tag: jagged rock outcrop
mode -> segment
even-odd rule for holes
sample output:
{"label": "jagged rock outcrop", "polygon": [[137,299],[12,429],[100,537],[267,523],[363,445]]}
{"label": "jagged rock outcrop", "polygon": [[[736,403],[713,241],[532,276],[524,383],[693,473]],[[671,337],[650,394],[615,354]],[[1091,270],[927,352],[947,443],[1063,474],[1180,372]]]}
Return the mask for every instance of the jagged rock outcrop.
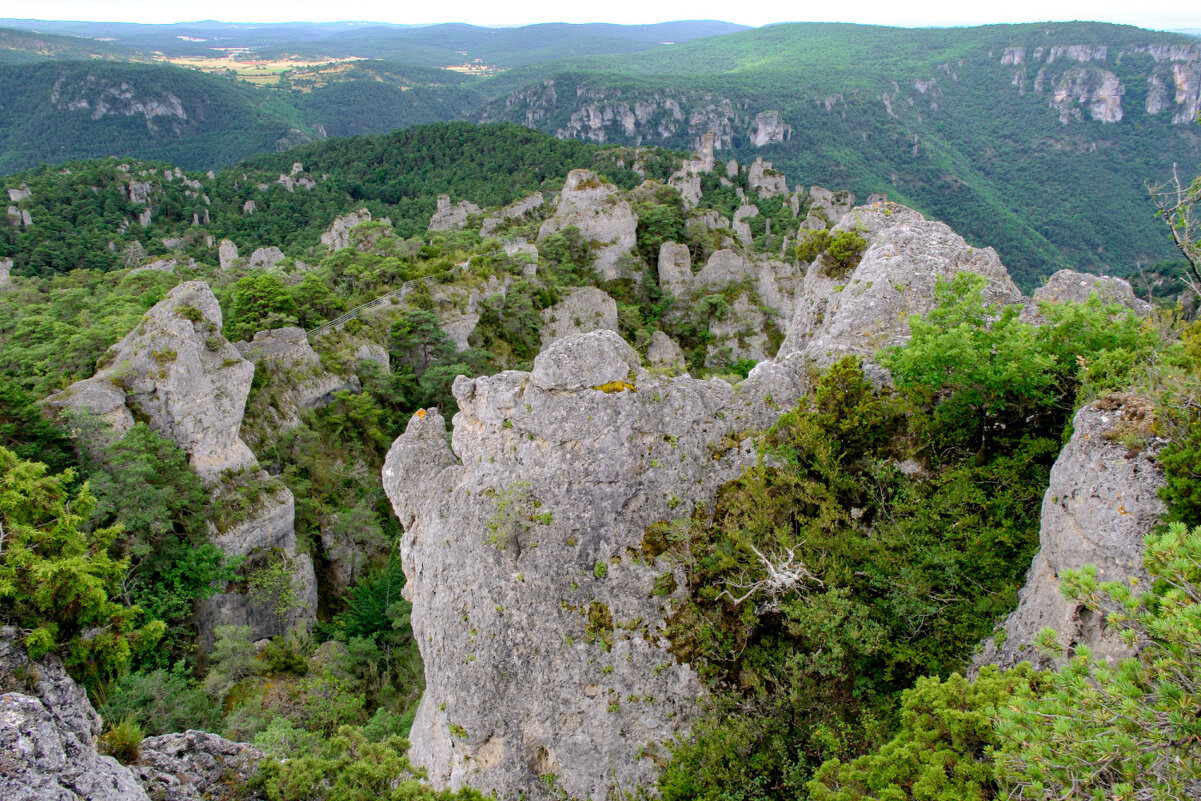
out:
{"label": "jagged rock outcrop", "polygon": [[13,265],[13,260],[10,258],[0,258],[0,288],[8,287],[11,283],[11,272]]}
{"label": "jagged rock outcrop", "polygon": [[807,196],[809,204],[809,210],[806,219],[799,225],[802,230],[822,229],[831,227],[838,224],[853,207],[855,199],[854,195],[845,191],[831,191],[819,186],[814,186],[809,189]]}
{"label": "jagged rock outcrop", "polygon": [[541,333],[543,347],[570,335],[602,329],[617,331],[618,327],[617,305],[615,300],[602,290],[594,287],[584,287],[572,291],[559,302],[542,311],[543,326]]}
{"label": "jagged rock outcrop", "polygon": [[[878,349],[904,343],[909,337],[908,316],[929,312],[935,305],[934,289],[938,278],[950,279],[963,270],[978,273],[987,279],[983,295],[989,304],[1018,303],[1022,297],[994,250],[973,248],[943,223],[926,220],[917,212],[893,202],[855,208],[833,231],[854,231],[869,243],[856,267],[846,272],[819,257],[808,269],[795,303],[795,310],[777,357],[800,353],[820,367],[826,367],[848,353],[871,357]],[[876,381],[887,380],[881,369],[870,364],[864,366]]]}
{"label": "jagged rock outcrop", "polygon": [[669,369],[682,369],[686,366],[683,353],[679,345],[670,336],[656,329],[652,334],[647,350],[647,361],[654,367]]}
{"label": "jagged rock outcrop", "polygon": [[98,755],[95,744],[103,723],[82,690],[67,674],[58,658],[49,655],[35,663],[27,657],[21,641],[21,633],[15,628],[0,628],[0,705],[0,798],[10,801],[150,801],[130,770],[111,757]]}
{"label": "jagged rock outcrop", "polygon": [[263,566],[274,557],[286,565],[292,576],[298,605],[282,615],[273,614],[271,600],[254,601],[239,593],[219,593],[200,604],[201,639],[207,642],[215,625],[250,624],[256,638],[278,635],[292,626],[312,622],[315,614],[315,581],[310,557],[295,552],[294,499],[287,488],[263,474],[253,453],[239,435],[255,369],[221,334],[222,312],[206,282],[194,281],[178,285],[146,314],[142,322],[101,357],[102,368],[93,376],[46,400],[47,407],[65,417],[81,445],[103,460],[108,447],[131,429],[136,417],[186,452],[191,466],[214,494],[214,507],[222,512],[209,521],[209,538],[228,555],[254,555]]}
{"label": "jagged rock outcrop", "polygon": [[594,172],[582,168],[570,171],[563,188],[557,199],[553,216],[543,223],[538,234],[539,243],[548,236],[571,226],[577,227],[585,239],[594,241],[600,245],[592,268],[608,281],[625,276],[619,260],[631,253],[636,243],[637,218],[627,201],[620,198],[616,187],[604,181]]}
{"label": "jagged rock outcrop", "polygon": [[[683,568],[641,551],[646,526],[687,515],[756,458],[741,432],[765,427],[805,391],[791,364],[762,363],[737,390],[724,382],[653,376],[640,368],[637,354],[613,331],[597,331],[556,341],[536,358],[533,370],[455,381],[454,391],[459,407],[449,448],[442,418],[431,411],[416,414],[386,457],[383,483],[405,531],[401,546],[414,632],[425,662],[427,685],[411,734],[413,758],[439,787],[470,785],[511,798],[601,798],[653,782],[656,770],[646,753],[663,753],[660,744],[686,731],[702,689],[695,670],[674,660],[661,633],[673,599],[684,591]],[[666,596],[653,591],[671,582],[678,588]],[[548,773],[556,776],[553,789],[538,778]]]}
{"label": "jagged rock outcrop", "polygon": [[754,128],[750,133],[750,142],[757,147],[762,147],[769,144],[782,142],[791,138],[792,130],[791,126],[784,123],[778,111],[765,111],[756,115],[754,122]]}
{"label": "jagged rock outcrop", "polygon": [[286,258],[281,249],[275,246],[256,249],[252,254],[249,260],[249,267],[252,269],[262,269],[269,268]]}
{"label": "jagged rock outcrop", "polygon": [[681,296],[692,287],[693,275],[690,264],[690,252],[688,247],[681,243],[665,240],[661,245],[657,263],[657,273],[660,286],[663,290],[677,296]]}
{"label": "jagged rock outcrop", "polygon": [[512,279],[508,276],[502,281],[492,274],[483,285],[475,286],[438,285],[431,288],[431,294],[440,326],[454,344],[457,351],[462,351],[470,347],[469,339],[479,322],[483,305],[493,299],[504,299]]}
{"label": "jagged rock outcrop", "polygon": [[0,797],[8,801],[222,801],[250,801],[259,796],[248,793],[247,783],[264,754],[248,744],[229,741],[215,734],[193,731],[145,738],[139,746],[139,763],[127,766],[97,752],[96,742],[103,723],[82,689],[67,674],[57,657],[47,656],[34,662],[27,657],[16,628],[0,628],[0,739]]}
{"label": "jagged rock outcrop", "polygon": [[240,432],[241,439],[253,445],[265,435],[274,435],[299,425],[302,412],[327,404],[338,391],[358,392],[359,386],[357,378],[336,375],[326,370],[319,355],[312,348],[304,331],[296,326],[257,332],[251,341],[234,343],[241,355],[256,366],[256,373],[262,373],[253,403],[248,405]]}
{"label": "jagged rock outcrop", "polygon": [[145,738],[139,747],[139,762],[130,769],[154,801],[249,801],[247,782],[254,775],[265,756],[260,750],[248,744],[231,741],[212,733],[191,730]]}
{"label": "jagged rock outcrop", "polygon": [[1119,122],[1123,117],[1121,101],[1125,88],[1116,73],[1091,64],[1082,64],[1070,68],[1053,78],[1047,77],[1045,70],[1040,72],[1035,81],[1035,91],[1043,91],[1046,85],[1050,84],[1050,105],[1059,112],[1059,121],[1065,125],[1072,121],[1081,121],[1086,110],[1092,120],[1109,123]]}
{"label": "jagged rock outcrop", "polygon": [[358,225],[373,220],[370,211],[364,207],[354,212],[336,218],[321,236],[321,243],[332,251],[338,250],[350,246],[349,230]]}
{"label": "jagged rock outcrop", "polygon": [[709,329],[712,340],[706,352],[706,366],[716,368],[731,365],[742,360],[761,361],[768,357],[768,337],[766,331],[767,315],[743,293],[735,298],[726,314],[710,322]]}
{"label": "jagged rock outcrop", "polygon": [[490,214],[482,221],[480,233],[481,237],[488,237],[507,224],[520,223],[532,218],[545,203],[544,195],[540,192],[536,192],[528,196]]}
{"label": "jagged rock outcrop", "polygon": [[245,401],[255,369],[221,336],[222,312],[208,285],[200,281],[181,283],[147,313],[140,324],[100,358],[101,369],[93,376],[48,399],[49,406],[90,416],[103,423],[85,446],[103,449],[131,429],[135,412],[165,437],[172,440],[189,455],[190,464],[202,478],[210,482],[224,471],[237,471],[255,464],[254,456],[238,436]]}
{"label": "jagged rock outcrop", "polygon": [[1045,626],[1057,630],[1059,643],[1068,649],[1087,645],[1095,657],[1111,661],[1130,654],[1113,630],[1105,628],[1103,616],[1064,597],[1060,591],[1062,571],[1096,564],[1099,581],[1139,581],[1142,591],[1148,588],[1149,577],[1142,566],[1143,539],[1167,509],[1157,493],[1166,480],[1155,458],[1161,446],[1152,432],[1153,404],[1133,395],[1113,395],[1083,407],[1073,418],[1072,437],[1054,463],[1041,511],[1040,547],[1020,592],[1018,608],[1005,620],[1002,637],[987,639],[975,665],[992,664],[1008,667],[1025,660],[1045,665],[1048,661],[1033,645],[1038,634]]}
{"label": "jagged rock outcrop", "polygon": [[459,230],[466,226],[469,215],[481,213],[481,209],[475,204],[465,200],[452,205],[448,195],[442,195],[437,198],[437,209],[431,217],[428,227],[431,231],[452,230]]}
{"label": "jagged rock outcrop", "polygon": [[774,169],[772,164],[757,157],[748,169],[747,182],[748,188],[756,192],[763,198],[789,194],[785,175]]}
{"label": "jagged rock outcrop", "polygon": [[1056,272],[1041,286],[1033,292],[1032,299],[1035,303],[1041,302],[1062,303],[1066,302],[1083,303],[1087,301],[1092,293],[1096,293],[1103,302],[1111,304],[1120,304],[1143,316],[1149,314],[1152,310],[1151,304],[1136,297],[1129,282],[1120,278],[1082,273],[1073,270],[1065,269]]}
{"label": "jagged rock outcrop", "polygon": [[218,250],[219,265],[222,270],[227,270],[236,265],[239,258],[239,251],[237,245],[229,239],[224,239],[219,243]]}

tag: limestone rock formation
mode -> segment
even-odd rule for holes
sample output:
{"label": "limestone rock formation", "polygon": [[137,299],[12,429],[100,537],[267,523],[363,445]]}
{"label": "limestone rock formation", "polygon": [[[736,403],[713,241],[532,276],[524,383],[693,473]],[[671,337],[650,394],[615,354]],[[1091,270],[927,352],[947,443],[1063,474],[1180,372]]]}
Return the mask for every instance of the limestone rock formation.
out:
{"label": "limestone rock formation", "polygon": [[1120,304],[1144,316],[1150,313],[1152,309],[1150,304],[1136,297],[1129,282],[1115,277],[1094,275],[1066,269],[1057,272],[1047,279],[1046,283],[1035,290],[1032,296],[1033,301],[1059,303],[1070,302],[1085,303],[1094,291],[1103,302]]}
{"label": "limestone rock formation", "polygon": [[226,553],[241,556],[255,554],[251,567],[277,559],[291,572],[298,605],[283,615],[273,614],[270,600],[254,602],[241,593],[219,593],[200,604],[201,638],[207,642],[215,625],[250,624],[256,638],[274,636],[297,624],[307,625],[315,616],[315,581],[310,557],[295,552],[294,501],[289,489],[266,476],[239,433],[255,367],[221,336],[222,312],[208,285],[198,280],[178,285],[145,315],[143,322],[102,356],[103,367],[94,375],[47,399],[47,407],[64,415],[82,444],[102,460],[108,447],[132,428],[136,415],[162,436],[171,440],[187,454],[191,466],[213,493],[217,510],[251,508],[245,512],[221,514],[209,521],[209,538]]}
{"label": "limestone rock formation", "polygon": [[258,749],[205,732],[193,731],[145,738],[139,748],[139,763],[128,767],[97,753],[96,742],[102,723],[83,690],[67,674],[57,657],[46,656],[35,662],[27,658],[17,629],[0,627],[0,729],[0,797],[8,801],[232,801],[250,801],[259,797],[249,793],[246,784],[264,755]]}
{"label": "limestone rock formation", "polygon": [[569,226],[577,227],[585,239],[597,242],[599,247],[593,267],[606,281],[624,277],[618,260],[632,251],[636,243],[637,218],[627,201],[620,199],[617,188],[603,181],[592,170],[576,169],[571,171],[557,200],[553,216],[544,222],[539,230],[538,241]]}
{"label": "limestone rock formation", "polygon": [[748,169],[747,184],[750,189],[758,193],[764,198],[788,194],[787,180],[784,174],[774,169],[771,162],[766,162],[760,157],[755,160]]}
{"label": "limestone rock formation", "polygon": [[437,231],[446,230],[459,230],[466,226],[469,214],[480,214],[481,209],[475,204],[465,200],[452,205],[448,195],[442,195],[437,198],[437,209],[431,217],[428,227],[429,230]]}
{"label": "limestone rock formation", "polygon": [[647,360],[654,367],[682,370],[685,366],[685,361],[683,353],[679,345],[669,336],[661,331],[655,330],[652,335],[647,350]]}
{"label": "limestone rock formation", "polygon": [[765,111],[756,115],[754,122],[755,127],[750,133],[750,142],[757,147],[762,147],[769,144],[782,142],[791,138],[792,128],[783,122],[778,111]]}
{"label": "limestone rock formation", "polygon": [[602,290],[594,287],[585,287],[574,290],[555,305],[543,310],[542,343],[544,347],[569,335],[603,329],[614,331],[618,329],[617,305],[615,300]]}
{"label": "limestone rock formation", "polygon": [[252,341],[234,343],[241,355],[256,366],[256,373],[262,374],[254,402],[248,405],[241,429],[241,438],[253,445],[265,435],[277,434],[299,425],[302,412],[327,404],[336,393],[345,390],[356,392],[360,389],[357,378],[334,375],[325,369],[318,354],[313,350],[304,331],[296,326],[257,332]]}
{"label": "limestone rock formation", "polygon": [[729,312],[723,317],[713,320],[708,327],[712,340],[706,355],[706,367],[717,368],[732,365],[742,360],[761,361],[768,357],[768,339],[765,328],[767,317],[744,293],[734,299]]}
{"label": "limestone rock formation", "polygon": [[[769,424],[805,391],[791,364],[763,363],[736,389],[723,381],[655,377],[640,368],[637,354],[612,331],[595,331],[558,340],[536,358],[532,374],[513,371],[454,383],[459,407],[449,448],[441,416],[420,411],[390,450],[384,467],[383,483],[405,531],[401,546],[415,635],[425,662],[427,686],[411,735],[413,756],[438,787],[469,785],[507,797],[556,798],[558,793],[596,799],[653,782],[656,770],[646,753],[662,753],[661,744],[686,730],[703,688],[691,667],[677,663],[661,633],[674,596],[654,595],[655,581],[684,587],[682,567],[640,553],[646,526],[687,515],[754,459],[749,439],[730,448],[728,438]],[[553,790],[538,778],[548,773],[556,776]]]}
{"label": "limestone rock formation", "polygon": [[683,244],[668,240],[661,243],[657,266],[658,280],[661,288],[665,291],[678,296],[682,296],[692,287],[693,275],[690,264],[690,253],[688,247]]}
{"label": "limestone rock formation", "polygon": [[235,265],[239,257],[239,253],[237,245],[229,239],[222,239],[218,247],[218,254],[220,269],[227,270]]}
{"label": "limestone rock formation", "polygon": [[102,367],[93,377],[77,383],[48,401],[49,405],[97,417],[109,426],[99,431],[97,445],[104,447],[124,435],[134,423],[134,412],[147,419],[152,428],[178,444],[188,455],[190,464],[203,479],[211,481],[224,471],[242,469],[254,464],[254,456],[238,436],[245,401],[255,369],[221,336],[222,312],[208,285],[200,281],[181,283],[147,313],[142,322],[101,357]]}
{"label": "limestone rock formation", "polygon": [[208,732],[191,730],[145,738],[139,747],[139,764],[130,767],[140,783],[154,801],[246,801],[248,792],[247,783],[264,757],[262,752],[247,743],[234,742]]}
{"label": "limestone rock formation", "polygon": [[350,243],[349,230],[362,223],[371,221],[372,217],[370,211],[364,207],[355,212],[336,218],[321,236],[321,243],[332,251],[348,247]]}
{"label": "limestone rock formation", "polygon": [[836,192],[817,186],[812,186],[808,192],[809,211],[806,219],[801,223],[800,229],[819,229],[828,228],[838,224],[848,212],[852,209],[855,198],[853,194],[843,191]]}
{"label": "limestone rock formation", "polygon": [[27,658],[18,629],[0,627],[0,706],[0,798],[11,801],[150,801],[130,770],[111,757],[98,755],[95,740],[101,731],[101,718],[90,705],[84,691],[69,677],[57,657],[48,656],[35,663]]}
{"label": "limestone rock formation", "polygon": [[11,284],[11,272],[13,265],[13,260],[10,258],[0,258],[0,289]]}
{"label": "limestone rock formation", "polygon": [[486,238],[491,236],[498,230],[508,224],[519,223],[533,217],[545,202],[544,196],[540,191],[534,193],[501,209],[494,212],[485,217],[481,225],[480,236]]}
{"label": "limestone rock formation", "polygon": [[[1004,621],[1003,640],[987,639],[976,666],[992,663],[1006,668],[1025,660],[1046,663],[1033,644],[1039,632],[1047,626],[1058,631],[1058,641],[1067,648],[1088,645],[1095,657],[1111,661],[1129,655],[1129,650],[1104,623],[1103,615],[1066,599],[1060,592],[1060,576],[1064,570],[1094,564],[1100,581],[1138,580],[1142,589],[1147,589],[1149,577],[1142,567],[1143,539],[1166,510],[1157,493],[1166,480],[1155,458],[1160,446],[1152,433],[1152,403],[1132,395],[1113,395],[1082,408],[1073,419],[1073,435],[1054,463],[1041,511],[1040,547],[1020,592],[1018,608]],[[1127,442],[1139,438],[1147,447],[1131,447]]]}
{"label": "limestone rock formation", "polygon": [[[1022,297],[993,249],[972,247],[943,223],[926,220],[917,212],[893,202],[856,208],[833,231],[855,231],[869,243],[858,264],[847,275],[831,269],[820,256],[808,269],[778,357],[799,352],[822,368],[829,365],[848,353],[869,357],[881,348],[905,343],[909,336],[908,316],[929,312],[934,306],[934,288],[939,278],[950,279],[963,270],[986,276],[985,299],[988,303],[1017,303]],[[867,365],[875,380],[886,380],[879,368]]]}
{"label": "limestone rock formation", "polygon": [[269,268],[285,258],[285,254],[276,246],[256,249],[252,254],[249,261],[249,267],[252,269],[260,269]]}

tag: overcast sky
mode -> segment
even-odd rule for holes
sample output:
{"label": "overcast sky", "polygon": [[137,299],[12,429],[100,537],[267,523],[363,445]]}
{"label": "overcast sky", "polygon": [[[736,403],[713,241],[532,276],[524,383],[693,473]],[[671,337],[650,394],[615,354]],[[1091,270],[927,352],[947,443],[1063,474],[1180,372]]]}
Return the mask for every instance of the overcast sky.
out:
{"label": "overcast sky", "polygon": [[598,2],[535,2],[505,3],[494,0],[459,0],[455,3],[423,3],[376,0],[337,3],[326,0],[206,0],[202,3],[163,2],[159,0],[3,0],[0,4],[0,17],[169,23],[212,19],[234,22],[324,21],[355,20],[401,23],[467,22],[482,25],[512,25],[542,22],[609,22],[630,24],[689,19],[718,19],[755,26],[785,21],[836,21],[906,26],[948,26],[1014,22],[1091,20],[1130,24],[1156,29],[1201,28],[1201,3],[1196,0],[1160,0],[1154,3],[1129,0],[1076,0],[1049,2],[1039,0],[911,2],[904,0],[857,0],[853,2],[763,2],[753,3],[706,0],[602,0]]}

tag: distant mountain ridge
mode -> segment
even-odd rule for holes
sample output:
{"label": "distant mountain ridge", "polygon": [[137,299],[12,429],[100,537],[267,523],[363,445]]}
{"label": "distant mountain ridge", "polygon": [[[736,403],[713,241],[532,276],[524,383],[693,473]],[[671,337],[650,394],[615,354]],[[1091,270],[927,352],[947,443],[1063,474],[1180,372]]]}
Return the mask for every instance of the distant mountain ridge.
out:
{"label": "distant mountain ridge", "polygon": [[[112,33],[113,43],[96,42],[86,61],[60,62],[54,81],[37,65],[0,66],[0,80],[16,89],[0,109],[0,173],[66,159],[118,154],[163,159],[190,169],[211,169],[296,143],[454,119],[519,123],[567,139],[691,150],[712,132],[719,159],[748,163],[762,156],[795,185],[847,187],[861,199],[878,192],[946,221],[975,244],[994,244],[1023,286],[1062,267],[1121,274],[1177,257],[1146,202],[1145,182],[1201,162],[1201,131],[1189,123],[1201,107],[1201,46],[1194,37],[1099,23],[1056,23],[939,29],[906,29],[844,24],[782,24],[718,35],[735,26],[711,22],[677,22],[651,26],[547,25],[494,29],[455,24],[409,28],[356,24],[255,26],[197,23],[189,27],[62,23],[93,34]],[[305,55],[311,65],[284,71],[276,88],[266,89],[164,66],[96,65],[100,47],[146,45],[171,41],[178,52],[243,44],[260,56]],[[84,96],[61,102],[63,85],[123,99],[124,117]],[[152,108],[179,108],[181,115],[146,117],[147,100]],[[338,56],[370,59],[322,66],[314,61]]]}

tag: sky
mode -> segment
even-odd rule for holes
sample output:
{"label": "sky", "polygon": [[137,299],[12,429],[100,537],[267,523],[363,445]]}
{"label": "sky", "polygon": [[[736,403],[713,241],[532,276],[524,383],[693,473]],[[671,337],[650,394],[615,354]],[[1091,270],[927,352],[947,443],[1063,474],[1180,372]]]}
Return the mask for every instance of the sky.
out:
{"label": "sky", "polygon": [[202,3],[164,2],[160,0],[0,0],[0,17],[42,19],[166,23],[214,19],[229,22],[334,21],[354,20],[414,24],[465,22],[480,25],[516,25],[543,22],[607,22],[634,24],[690,19],[715,19],[756,26],[777,22],[828,21],[866,23],[912,27],[976,25],[994,23],[1084,20],[1130,24],[1153,29],[1201,29],[1201,3],[1196,0],[1160,0],[1151,3],[1128,0],[1070,0],[1061,3],[1044,0],[1008,0],[1001,2],[874,0],[812,3],[765,0],[755,3],[738,3],[727,0],[604,0],[600,2],[564,2],[560,0],[500,3],[495,0],[458,0],[452,5],[384,0],[357,0],[351,3],[332,3],[326,0],[206,0]]}

